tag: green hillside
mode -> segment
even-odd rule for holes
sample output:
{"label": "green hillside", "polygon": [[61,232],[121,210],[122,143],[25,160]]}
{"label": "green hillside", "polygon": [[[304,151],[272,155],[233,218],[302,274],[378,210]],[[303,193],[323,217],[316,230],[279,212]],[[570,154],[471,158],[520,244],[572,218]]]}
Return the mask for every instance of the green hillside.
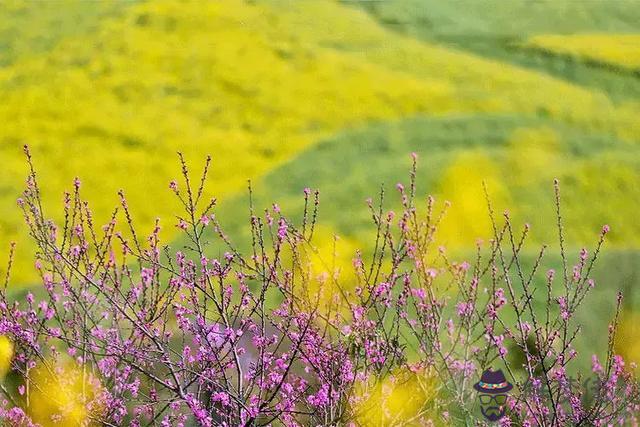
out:
{"label": "green hillside", "polygon": [[408,36],[439,43],[479,54],[483,56],[541,71],[570,82],[604,91],[615,101],[639,99],[640,93],[640,80],[631,73],[607,70],[593,63],[586,63],[575,56],[558,54],[540,49],[531,49],[527,42],[533,37],[580,37],[593,34],[599,35],[602,47],[606,48],[607,34],[611,35],[610,43],[613,51],[619,50],[615,37],[632,37],[638,32],[640,12],[635,1],[608,1],[598,0],[583,2],[568,0],[530,2],[525,0],[516,0],[508,2],[493,0],[478,2],[471,0],[461,0],[453,3],[427,0],[407,0],[386,2],[363,2],[359,4],[386,27]]}
{"label": "green hillside", "polygon": [[[179,174],[175,153],[180,150],[197,165],[208,152],[214,156],[211,191],[221,198],[218,216],[238,240],[246,233],[246,179],[254,181],[257,206],[264,207],[277,200],[287,213],[300,214],[302,187],[321,189],[321,236],[328,247],[333,233],[341,235],[343,263],[347,264],[356,247],[367,251],[371,235],[365,198],[376,195],[382,182],[391,194],[397,181],[406,180],[411,151],[420,154],[419,191],[453,203],[438,239],[460,254],[490,233],[480,181],[485,180],[499,209],[509,208],[518,223],[530,222],[535,243],[554,242],[552,179],[561,178],[568,240],[574,249],[591,242],[604,222],[612,226],[610,245],[616,256],[606,259],[599,274],[612,277],[602,295],[620,286],[631,291],[637,281],[633,261],[618,269],[615,258],[636,259],[640,244],[640,226],[635,219],[640,192],[640,76],[615,64],[619,54],[640,30],[640,9],[632,2],[575,1],[499,2],[409,0],[377,2],[289,1],[224,1],[214,2],[6,2],[0,6],[0,156],[4,164],[0,171],[0,249],[17,239],[19,247],[13,283],[24,284],[33,281],[31,249],[15,203],[26,175],[21,146],[29,143],[39,169],[49,215],[59,219],[62,193],[77,175],[101,223],[117,202],[116,190],[125,188],[136,223],[146,230],[157,215],[163,218],[163,238],[174,239],[173,215],[177,207],[167,184]],[[599,52],[586,51],[579,34],[597,34]],[[573,41],[573,50],[559,49],[548,40]],[[397,202],[390,193],[389,209]],[[603,306],[598,318],[611,311]]]}

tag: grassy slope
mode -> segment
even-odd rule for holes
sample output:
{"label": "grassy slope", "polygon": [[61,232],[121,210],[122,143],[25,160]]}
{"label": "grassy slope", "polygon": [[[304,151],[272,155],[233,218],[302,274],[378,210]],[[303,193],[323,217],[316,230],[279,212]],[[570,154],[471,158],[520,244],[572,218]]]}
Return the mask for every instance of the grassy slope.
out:
{"label": "grassy slope", "polygon": [[[532,69],[606,96],[611,103],[622,109],[636,109],[640,103],[640,77],[613,69],[605,69],[589,62],[584,63],[562,55],[556,56],[519,48],[531,37],[542,34],[604,33],[632,33],[640,31],[640,12],[633,2],[607,2],[598,0],[590,2],[556,1],[528,2],[524,1],[479,3],[463,0],[454,4],[427,0],[362,4],[374,17],[389,28],[430,42],[435,41],[450,46]],[[537,170],[551,171],[559,177],[566,176],[565,189],[571,219],[576,227],[597,225],[591,219],[616,222],[620,233],[614,238],[619,244],[637,247],[638,241],[632,236],[638,232],[633,218],[635,207],[632,194],[636,192],[638,179],[637,152],[634,144],[627,145],[607,136],[612,132],[595,130],[575,120],[572,125],[585,135],[569,144],[560,136],[558,142],[571,162],[562,172],[553,164],[536,167],[525,159],[514,170],[517,174],[544,177]],[[520,206],[535,206],[537,202],[529,203],[526,199],[537,200],[526,195],[519,198]],[[585,216],[583,206],[588,203],[591,210]],[[525,149],[520,154],[525,157],[532,152]],[[584,233],[577,233],[575,237],[586,237]],[[610,212],[617,212],[613,218]]]}
{"label": "grassy slope", "polygon": [[463,0],[453,3],[424,0],[408,0],[400,2],[373,2],[360,4],[385,26],[403,34],[473,52],[483,56],[541,71],[568,81],[603,91],[615,101],[637,100],[640,95],[640,79],[630,73],[614,72],[576,60],[572,57],[523,48],[530,37],[547,34],[604,33],[637,33],[639,29],[640,12],[633,1],[609,1],[597,0],[586,2],[577,2],[569,0],[528,2],[523,0],[517,0],[506,3],[495,0],[480,3],[468,0]]}
{"label": "grassy slope", "polygon": [[544,0],[532,2],[525,0],[513,0],[507,3],[499,0],[488,0],[481,3],[471,0],[459,0],[454,3],[434,0],[405,0],[401,1],[359,3],[358,5],[368,10],[384,24],[404,33],[421,36],[429,35],[434,36],[478,38],[520,38],[535,34],[548,33],[569,34],[587,32],[631,33],[638,31],[640,12],[633,1],[622,1],[592,0],[588,2],[577,2],[570,0]]}
{"label": "grassy slope", "polygon": [[62,40],[68,37],[81,37],[96,31],[102,20],[119,17],[135,1],[107,2],[90,2],[78,0],[66,0],[53,2],[40,2],[36,5],[23,1],[7,0],[0,5],[0,66],[8,66],[21,59],[31,55],[43,55],[49,52]]}
{"label": "grassy slope", "polygon": [[[530,221],[534,227],[533,235],[538,242],[548,242],[555,237],[553,228],[539,210],[548,205],[547,214],[552,215],[552,178],[558,176],[564,182],[563,193],[567,193],[568,203],[577,210],[568,209],[567,216],[578,215],[582,210],[575,201],[587,196],[588,180],[582,174],[585,170],[598,167],[606,156],[620,165],[627,163],[629,169],[635,169],[634,157],[638,155],[637,149],[629,149],[625,144],[606,135],[593,135],[544,119],[499,115],[478,115],[436,119],[416,117],[395,123],[381,124],[342,134],[307,151],[286,165],[269,174],[255,191],[257,200],[263,207],[275,199],[296,214],[301,212],[301,190],[305,185],[321,189],[324,200],[322,214],[342,234],[358,237],[369,221],[364,203],[365,197],[376,196],[378,186],[384,182],[391,193],[396,182],[406,182],[410,161],[408,153],[417,152],[420,156],[419,181],[421,192],[433,194],[439,198],[462,202],[465,187],[477,187],[479,182],[472,179],[476,173],[494,181],[488,183],[495,197],[502,197],[501,206],[515,208],[517,218]],[[567,225],[570,239],[586,243],[606,218],[613,220],[612,227],[635,227],[633,209],[618,211],[619,218],[611,218],[596,209],[579,221]],[[485,236],[488,228],[459,229],[445,236],[447,244],[455,246]],[[484,201],[479,192],[473,191],[466,206],[484,216]],[[245,195],[223,206],[234,217],[246,204]],[[640,244],[632,236],[614,235],[614,241],[622,245],[627,243]],[[616,170],[601,176],[605,182],[617,175]],[[614,203],[618,193],[607,196],[604,204]],[[348,174],[336,179],[336,170],[349,170]],[[476,218],[469,218],[469,222],[483,222]],[[458,226],[466,223],[460,215]],[[472,171],[482,167],[486,173]],[[455,202],[451,214],[456,215]],[[461,173],[451,174],[462,167]],[[470,178],[464,175],[473,172]]]}

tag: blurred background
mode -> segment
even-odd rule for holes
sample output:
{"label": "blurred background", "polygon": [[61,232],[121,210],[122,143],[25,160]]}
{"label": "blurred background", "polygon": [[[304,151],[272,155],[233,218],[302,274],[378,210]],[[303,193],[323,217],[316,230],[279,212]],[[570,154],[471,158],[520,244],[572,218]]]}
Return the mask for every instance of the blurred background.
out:
{"label": "blurred background", "polygon": [[[63,193],[78,175],[99,224],[105,224],[118,200],[117,189],[124,189],[139,230],[148,233],[156,216],[163,218],[163,239],[170,244],[177,236],[174,216],[179,209],[167,184],[180,175],[176,151],[182,151],[197,171],[208,153],[214,157],[209,190],[219,198],[218,218],[240,242],[248,230],[247,179],[251,179],[258,209],[277,201],[288,215],[301,213],[305,186],[321,190],[319,237],[331,249],[334,235],[340,235],[338,256],[347,267],[355,250],[370,251],[373,231],[365,200],[378,194],[381,184],[392,194],[398,181],[407,181],[413,151],[419,155],[418,194],[453,203],[440,231],[438,240],[461,257],[471,253],[476,241],[492,234],[481,183],[484,179],[498,212],[508,208],[517,224],[531,223],[531,258],[541,244],[551,244],[547,268],[559,264],[553,197],[553,178],[560,179],[568,246],[572,254],[595,243],[603,223],[612,229],[596,272],[597,285],[580,315],[585,328],[580,346],[604,345],[617,289],[626,295],[619,352],[640,361],[636,287],[640,279],[640,222],[638,216],[640,165],[640,2],[631,0],[587,1],[457,0],[303,1],[1,1],[0,5],[0,256],[6,260],[10,240],[18,243],[12,278],[13,291],[20,292],[37,282],[33,267],[33,249],[16,203],[28,174],[21,146],[31,145],[49,217],[61,219]],[[398,205],[395,195],[390,195],[388,209]]]}

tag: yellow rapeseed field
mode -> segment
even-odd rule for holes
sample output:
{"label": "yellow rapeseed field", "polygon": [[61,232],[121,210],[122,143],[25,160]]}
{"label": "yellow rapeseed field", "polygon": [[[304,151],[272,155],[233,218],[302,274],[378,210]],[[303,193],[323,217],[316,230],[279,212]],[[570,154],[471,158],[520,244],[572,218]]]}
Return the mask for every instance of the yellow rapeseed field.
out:
{"label": "yellow rapeseed field", "polygon": [[634,70],[640,69],[640,34],[575,34],[567,35],[544,34],[531,37],[524,46],[542,49],[557,53],[564,54]]}
{"label": "yellow rapeseed field", "polygon": [[[20,150],[23,143],[31,144],[45,191],[45,201],[48,208],[61,201],[63,189],[69,187],[74,176],[82,177],[84,189],[101,223],[117,201],[116,192],[121,186],[129,197],[135,221],[148,228],[156,216],[171,218],[176,206],[166,184],[178,174],[175,151],[184,151],[188,159],[202,160],[207,153],[214,155],[213,191],[223,197],[245,187],[247,178],[255,178],[320,138],[348,126],[420,112],[436,112],[452,108],[453,94],[446,82],[430,82],[357,59],[346,53],[301,41],[296,28],[280,20],[275,10],[234,1],[203,3],[148,2],[132,8],[124,19],[105,22],[92,39],[65,39],[50,54],[27,57],[0,71],[0,121],[0,155],[4,164],[0,176],[4,191],[0,191],[0,200],[5,207],[13,205],[27,173]],[[25,239],[17,209],[8,209],[0,221],[0,247],[7,247],[9,238],[20,240],[14,279],[20,281],[30,278]],[[173,224],[165,224],[170,239]],[[49,210],[47,214],[59,218],[59,212]]]}
{"label": "yellow rapeseed field", "polygon": [[488,112],[537,116],[542,112],[555,120],[632,141],[640,140],[639,104],[614,105],[605,95],[543,74],[400,35],[381,26],[364,11],[336,2],[322,1],[253,3],[230,0],[203,3],[164,0],[128,5],[120,14],[102,21],[88,36],[66,36],[45,53],[24,54],[0,71],[0,159],[0,203],[7,207],[0,218],[0,248],[7,248],[10,239],[19,241],[13,280],[20,282],[33,280],[29,243],[18,210],[12,208],[27,174],[20,147],[30,143],[39,170],[48,216],[60,219],[62,192],[77,175],[83,180],[83,190],[96,212],[96,222],[102,225],[117,202],[116,190],[124,188],[141,234],[149,230],[156,216],[163,217],[163,237],[169,241],[175,234],[172,219],[177,206],[166,184],[180,173],[174,152],[181,151],[199,167],[205,154],[212,153],[214,161],[211,189],[221,198],[244,190],[247,178],[256,179],[327,136],[374,121],[392,120],[415,115],[456,115]]}

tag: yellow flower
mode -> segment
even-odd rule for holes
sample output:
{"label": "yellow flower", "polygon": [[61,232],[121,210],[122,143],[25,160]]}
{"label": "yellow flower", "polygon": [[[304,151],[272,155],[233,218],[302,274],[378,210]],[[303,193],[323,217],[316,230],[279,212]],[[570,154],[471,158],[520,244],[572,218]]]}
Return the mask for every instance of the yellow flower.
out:
{"label": "yellow flower", "polygon": [[625,360],[636,363],[636,364],[640,363],[640,314],[629,310],[624,310],[621,317],[616,334],[615,347],[615,352],[623,356]]}
{"label": "yellow flower", "polygon": [[404,369],[398,369],[372,387],[365,383],[361,383],[356,386],[357,403],[354,409],[357,424],[361,426],[388,425],[420,425],[423,421],[436,417],[436,412],[434,403],[438,393],[437,379],[430,370],[422,370],[415,372]]}
{"label": "yellow flower", "polygon": [[353,259],[359,247],[357,242],[349,238],[336,235],[331,228],[317,223],[311,243],[298,246],[295,256],[291,252],[290,248],[284,247],[282,255],[285,265],[294,261],[300,280],[296,282],[294,292],[299,296],[303,298],[312,306],[318,305],[318,309],[325,313],[345,310],[345,292],[353,293],[355,287],[356,279],[354,274]]}
{"label": "yellow flower", "polygon": [[12,341],[8,337],[4,336],[0,336],[0,379],[4,377],[8,372],[10,370],[14,347]]}
{"label": "yellow flower", "polygon": [[444,172],[439,191],[442,197],[450,201],[451,205],[438,230],[438,239],[449,248],[459,248],[480,238],[485,239],[492,235],[492,226],[488,213],[487,200],[482,186],[485,182],[492,203],[497,212],[501,212],[501,207],[508,205],[508,190],[503,183],[504,181],[496,164],[486,155],[479,151],[467,151],[460,154]]}
{"label": "yellow flower", "polygon": [[34,421],[44,427],[66,425],[91,425],[90,416],[98,418],[102,407],[96,399],[102,388],[98,379],[87,372],[83,373],[80,367],[72,366],[50,366],[45,367],[41,365],[37,367],[31,372],[29,385],[30,393],[27,411]]}

